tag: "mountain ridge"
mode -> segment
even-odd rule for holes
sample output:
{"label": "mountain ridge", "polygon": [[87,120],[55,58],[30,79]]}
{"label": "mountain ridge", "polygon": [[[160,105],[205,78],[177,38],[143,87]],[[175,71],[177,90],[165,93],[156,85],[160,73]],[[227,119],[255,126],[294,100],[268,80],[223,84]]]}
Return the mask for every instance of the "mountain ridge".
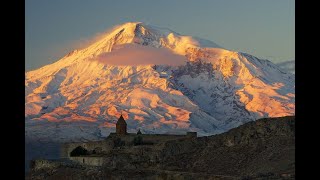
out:
{"label": "mountain ridge", "polygon": [[[181,132],[190,130],[198,131],[200,135],[208,135],[220,133],[249,121],[264,117],[294,115],[295,104],[294,75],[279,68],[271,62],[259,59],[249,54],[230,51],[222,48],[214,43],[201,44],[200,41],[190,36],[184,36],[165,28],[161,29],[141,23],[125,23],[84,49],[73,51],[55,63],[43,67],[26,73],[26,129],[25,133],[28,138],[43,139],[47,138],[57,141],[65,141],[86,138],[93,139],[107,136],[114,128],[115,121],[122,112],[128,124],[129,130],[134,132],[139,128],[146,132],[155,133]],[[115,65],[109,62],[125,61],[128,65]],[[174,66],[167,64],[172,60],[181,62]],[[130,65],[140,60],[140,64]],[[59,123],[64,125],[59,128]]]}

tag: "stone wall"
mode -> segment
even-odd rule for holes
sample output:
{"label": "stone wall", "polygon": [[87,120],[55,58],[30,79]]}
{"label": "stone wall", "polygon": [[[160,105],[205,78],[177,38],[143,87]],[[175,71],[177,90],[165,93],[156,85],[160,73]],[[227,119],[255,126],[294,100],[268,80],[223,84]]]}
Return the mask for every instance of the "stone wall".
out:
{"label": "stone wall", "polygon": [[197,136],[197,132],[187,132],[187,135],[185,136],[192,138],[196,138]]}
{"label": "stone wall", "polygon": [[100,141],[83,142],[73,143],[66,143],[61,146],[61,150],[60,155],[61,158],[69,158],[70,156],[70,152],[74,150],[76,147],[80,146],[88,150],[88,151],[92,151],[99,148],[99,150],[106,152],[107,152],[113,148],[114,147],[113,142],[114,141],[109,141],[104,140]]}
{"label": "stone wall", "polygon": [[121,146],[122,147],[132,147],[134,144],[135,137],[136,138],[140,136],[144,145],[150,145],[157,144],[168,141],[173,140],[183,139],[196,137],[196,133],[189,133],[186,135],[181,135],[159,134],[142,134],[138,135],[134,133],[129,133],[125,135],[118,135],[114,133],[111,133],[105,140],[99,141],[84,142],[70,143],[66,143],[61,146],[61,158],[70,158],[70,154],[73,150],[79,146],[83,147],[84,148],[89,151],[91,151],[95,150],[97,154],[105,154],[109,152],[113,149]]}
{"label": "stone wall", "polygon": [[132,146],[133,144],[134,139],[139,136],[142,137],[142,141],[147,144],[149,143],[152,144],[156,144],[167,141],[181,139],[196,137],[196,134],[193,133],[188,135],[179,135],[161,134],[142,134],[138,135],[134,133],[129,133],[126,135],[118,135],[112,132],[106,140],[107,141],[114,141],[119,139],[123,142],[125,146]]}
{"label": "stone wall", "polygon": [[84,157],[78,156],[80,157],[70,157],[70,160],[77,162],[81,164],[93,166],[102,166],[104,161],[104,157]]}
{"label": "stone wall", "polygon": [[159,143],[161,142],[173,140],[182,139],[189,138],[185,135],[177,135],[161,134],[142,134],[143,141],[155,143]]}

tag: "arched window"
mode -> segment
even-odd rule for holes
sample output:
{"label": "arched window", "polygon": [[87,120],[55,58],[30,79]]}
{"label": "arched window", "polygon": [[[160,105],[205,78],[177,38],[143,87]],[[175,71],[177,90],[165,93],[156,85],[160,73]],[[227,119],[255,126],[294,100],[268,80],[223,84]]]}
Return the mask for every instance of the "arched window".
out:
{"label": "arched window", "polygon": [[70,156],[73,157],[77,156],[88,155],[89,154],[87,150],[81,146],[76,147],[74,150],[73,149],[70,153]]}

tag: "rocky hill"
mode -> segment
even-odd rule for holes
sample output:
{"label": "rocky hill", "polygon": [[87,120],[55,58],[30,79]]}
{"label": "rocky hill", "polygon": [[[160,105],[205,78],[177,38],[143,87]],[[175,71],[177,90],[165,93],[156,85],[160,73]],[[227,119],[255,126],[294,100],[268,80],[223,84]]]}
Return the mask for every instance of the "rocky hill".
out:
{"label": "rocky hill", "polygon": [[69,162],[63,162],[41,161],[40,165],[34,166],[31,172],[27,175],[26,179],[124,179],[294,179],[295,175],[295,116],[286,116],[288,117],[270,118],[262,119],[247,123],[222,134],[188,139],[173,140],[154,146],[147,146],[136,149],[134,148],[128,150],[122,149],[116,150],[107,157],[106,156],[107,165],[103,167],[95,167],[83,166]]}

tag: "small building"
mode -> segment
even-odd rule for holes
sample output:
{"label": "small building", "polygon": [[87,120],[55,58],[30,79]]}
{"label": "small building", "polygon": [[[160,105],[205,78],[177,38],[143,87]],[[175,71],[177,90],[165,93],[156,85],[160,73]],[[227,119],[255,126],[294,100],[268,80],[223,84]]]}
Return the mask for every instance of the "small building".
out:
{"label": "small building", "polygon": [[80,142],[65,143],[61,147],[61,151],[60,158],[66,158],[75,162],[92,166],[101,166],[106,163],[106,158],[114,153],[132,152],[134,156],[135,155],[141,156],[139,152],[150,151],[153,158],[157,158],[159,156],[157,154],[159,151],[167,141],[179,140],[184,139],[197,139],[197,132],[188,132],[185,134],[152,134],[142,133],[140,128],[137,133],[127,133],[127,124],[125,120],[121,114],[116,124],[116,132],[110,133],[106,139],[98,141]]}
{"label": "small building", "polygon": [[187,132],[186,135],[188,137],[193,138],[197,138],[197,132]]}
{"label": "small building", "polygon": [[126,135],[127,133],[127,124],[124,119],[122,115],[121,115],[116,124],[116,134],[119,135]]}

